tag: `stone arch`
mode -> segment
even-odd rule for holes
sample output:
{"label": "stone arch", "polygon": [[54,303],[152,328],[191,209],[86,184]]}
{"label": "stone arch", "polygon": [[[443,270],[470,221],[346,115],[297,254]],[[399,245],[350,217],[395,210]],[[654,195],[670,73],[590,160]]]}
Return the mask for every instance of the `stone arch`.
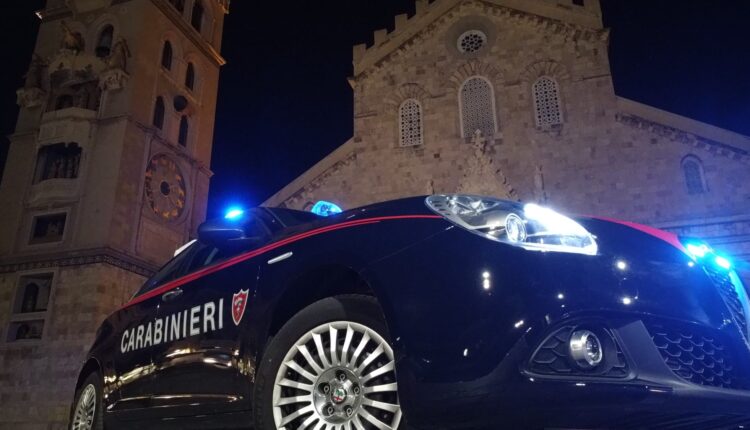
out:
{"label": "stone arch", "polygon": [[416,83],[408,83],[402,85],[394,92],[392,96],[386,99],[385,103],[388,107],[389,111],[393,112],[397,112],[399,108],[403,103],[405,101],[409,99],[416,99],[424,107],[425,102],[430,96],[428,92],[423,87]]}
{"label": "stone arch", "polygon": [[113,28],[112,41],[112,45],[116,42],[120,36],[120,22],[114,14],[106,13],[99,17],[89,26],[89,30],[87,34],[87,40],[91,41],[89,48],[91,54],[96,55],[96,51],[100,36],[107,26],[111,26]]}
{"label": "stone arch", "polygon": [[547,76],[553,78],[558,82],[563,81],[567,81],[571,79],[570,74],[566,66],[561,63],[551,60],[544,60],[532,64],[526,67],[521,73],[521,79],[527,83],[532,84],[540,78]]}
{"label": "stone arch", "polygon": [[[386,113],[393,119],[393,123],[395,140],[394,147],[408,147],[421,146],[424,142],[424,120],[426,112],[426,106],[430,95],[423,87],[416,83],[408,83],[400,86],[396,89],[390,97],[385,100]],[[420,133],[419,144],[404,145],[402,138],[402,119],[401,115],[403,105],[409,101],[415,101],[419,106],[419,112]]]}
{"label": "stone arch", "polygon": [[475,76],[480,76],[488,80],[495,90],[500,82],[501,83],[503,79],[501,72],[494,66],[478,59],[473,59],[458,67],[449,78],[451,89],[455,92],[459,91],[466,81]]}
{"label": "stone arch", "polygon": [[194,52],[191,51],[186,54],[183,60],[185,65],[184,70],[181,70],[178,81],[182,84],[186,84],[186,78],[188,71],[188,65],[192,64],[194,76],[194,83],[193,87],[190,91],[191,95],[196,95],[200,94],[205,77],[206,70],[200,60],[200,56]]}
{"label": "stone arch", "polygon": [[163,69],[162,64],[162,58],[164,46],[168,41],[171,46],[172,52],[172,66],[168,73],[172,74],[181,72],[181,63],[183,62],[184,54],[182,46],[179,42],[179,38],[173,31],[167,31],[162,36],[158,46],[157,63],[159,67]]}

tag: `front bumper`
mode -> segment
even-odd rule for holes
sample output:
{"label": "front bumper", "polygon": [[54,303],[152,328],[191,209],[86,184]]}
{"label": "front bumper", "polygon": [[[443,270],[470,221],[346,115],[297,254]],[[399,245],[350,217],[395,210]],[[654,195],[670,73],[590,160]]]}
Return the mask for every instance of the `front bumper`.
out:
{"label": "front bumper", "polygon": [[[434,386],[421,393],[422,401],[432,397],[435,404],[447,404],[449,411],[427,427],[474,429],[492,428],[539,429],[545,428],[566,429],[750,429],[750,393],[747,378],[750,373],[750,351],[734,325],[719,331],[673,321],[657,321],[645,317],[623,316],[604,318],[593,316],[568,320],[545,331],[543,336],[524,336],[492,374],[475,381],[440,387]],[[618,345],[617,354],[627,362],[625,370],[617,368],[614,372],[576,372],[572,367],[558,366],[559,372],[536,372],[532,362],[541,345],[562,326],[576,325],[592,327],[598,324],[604,325]],[[674,331],[667,333],[677,342],[684,340],[683,349],[678,345],[664,346],[661,337],[666,327]],[[679,338],[673,333],[681,333],[695,338]]]}

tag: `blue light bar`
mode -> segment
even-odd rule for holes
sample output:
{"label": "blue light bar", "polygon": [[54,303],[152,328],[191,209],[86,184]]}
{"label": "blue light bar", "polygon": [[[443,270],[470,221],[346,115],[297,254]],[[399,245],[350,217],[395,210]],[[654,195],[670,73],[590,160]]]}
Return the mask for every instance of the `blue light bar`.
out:
{"label": "blue light bar", "polygon": [[232,208],[227,211],[225,215],[225,219],[232,220],[238,219],[244,215],[244,210],[237,208]]}
{"label": "blue light bar", "polygon": [[321,216],[325,217],[341,213],[342,209],[337,205],[333,203],[325,201],[318,201],[312,208],[310,211],[315,214]]}
{"label": "blue light bar", "polygon": [[689,243],[685,245],[687,250],[694,258],[703,258],[707,254],[711,252],[711,248],[707,245],[703,243]]}
{"label": "blue light bar", "polygon": [[728,270],[731,269],[732,265],[730,261],[726,258],[722,256],[716,256],[715,261],[715,262],[718,266]]}

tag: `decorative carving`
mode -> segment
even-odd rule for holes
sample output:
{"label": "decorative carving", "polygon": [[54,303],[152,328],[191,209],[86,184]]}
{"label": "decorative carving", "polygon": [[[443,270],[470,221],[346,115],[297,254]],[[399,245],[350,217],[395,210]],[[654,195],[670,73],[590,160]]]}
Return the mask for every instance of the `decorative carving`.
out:
{"label": "decorative carving", "polygon": [[39,88],[31,88],[29,89],[23,88],[18,90],[17,91],[17,103],[20,107],[27,108],[32,108],[44,105],[47,93]]}
{"label": "decorative carving", "polygon": [[458,186],[457,192],[471,194],[493,196],[513,199],[517,199],[517,194],[497,165],[491,155],[491,149],[488,144],[481,131],[477,130],[472,139],[473,153],[469,158],[468,162]]}
{"label": "decorative carving", "polygon": [[25,80],[23,89],[41,89],[42,87],[44,72],[47,67],[47,63],[37,54],[33,54],[32,60],[28,70],[24,77]]}
{"label": "decorative carving", "polygon": [[99,87],[100,91],[112,91],[122,89],[129,79],[129,75],[123,69],[116,68],[112,69],[107,69],[100,74]]}
{"label": "decorative carving", "polygon": [[29,108],[40,106],[44,103],[47,94],[43,89],[43,79],[45,70],[48,65],[39,55],[34,54],[28,70],[24,77],[24,87],[17,91],[17,104],[22,107]]}
{"label": "decorative carving", "polygon": [[75,32],[71,30],[64,21],[61,22],[61,26],[63,35],[61,46],[62,49],[71,51],[77,54],[84,50],[85,46],[84,38],[80,32]]}

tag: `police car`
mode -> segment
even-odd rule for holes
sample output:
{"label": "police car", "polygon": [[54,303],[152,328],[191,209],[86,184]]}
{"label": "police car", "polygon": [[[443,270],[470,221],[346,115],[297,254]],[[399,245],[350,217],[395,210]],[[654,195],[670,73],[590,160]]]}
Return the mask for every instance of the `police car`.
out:
{"label": "police car", "polygon": [[350,430],[481,428],[653,428],[724,429],[750,425],[748,295],[731,262],[703,243],[633,223],[585,217],[571,218],[544,207],[469,195],[435,195],[376,204],[327,217],[284,209],[256,208],[201,225],[197,240],[187,245],[125,304],[102,323],[78,379],[71,415],[72,429],[159,428],[224,428]]}

